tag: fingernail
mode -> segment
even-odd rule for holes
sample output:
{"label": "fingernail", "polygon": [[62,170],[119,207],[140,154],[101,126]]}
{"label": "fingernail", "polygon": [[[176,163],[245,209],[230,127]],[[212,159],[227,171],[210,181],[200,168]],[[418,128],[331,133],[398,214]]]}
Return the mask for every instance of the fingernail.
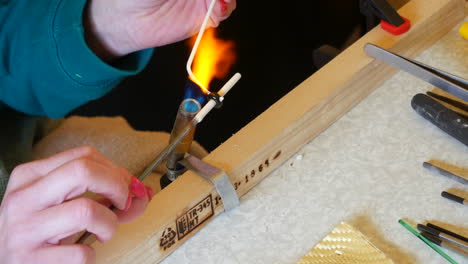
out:
{"label": "fingernail", "polygon": [[147,195],[149,201],[151,201],[154,195],[153,189],[151,187],[147,186],[145,186]]}
{"label": "fingernail", "polygon": [[219,0],[219,1],[221,4],[221,9],[222,13],[225,13],[226,12],[228,7],[227,8],[227,3],[223,0]]}
{"label": "fingernail", "polygon": [[133,197],[131,192],[129,192],[128,196],[124,210],[126,212],[128,211],[132,203],[133,198],[131,197]]}
{"label": "fingernail", "polygon": [[139,180],[135,177],[133,177],[132,176],[130,189],[133,194],[139,198],[141,198],[145,197],[146,193],[145,185]]}

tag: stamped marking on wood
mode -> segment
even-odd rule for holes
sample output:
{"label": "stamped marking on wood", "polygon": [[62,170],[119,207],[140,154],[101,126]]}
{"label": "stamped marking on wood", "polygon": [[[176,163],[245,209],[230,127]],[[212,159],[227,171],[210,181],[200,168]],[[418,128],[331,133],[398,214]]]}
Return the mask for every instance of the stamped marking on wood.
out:
{"label": "stamped marking on wood", "polygon": [[160,248],[164,251],[165,251],[174,245],[177,239],[176,233],[173,228],[174,227],[167,227],[163,232],[160,239]]}
{"label": "stamped marking on wood", "polygon": [[212,198],[211,193],[209,195],[190,209],[184,214],[181,217],[177,218],[174,225],[171,225],[164,230],[161,236],[160,241],[160,248],[165,251],[174,245],[177,241],[182,239],[214,215],[214,210]]}
{"label": "stamped marking on wood", "polygon": [[[237,191],[240,187],[244,187],[248,189],[250,189],[247,185],[253,184],[253,185],[257,182],[261,180],[261,178],[257,179],[257,181],[253,181],[254,179],[268,168],[270,167],[270,165],[280,157],[282,152],[279,149],[272,158],[266,158],[263,162],[256,166],[247,173],[245,175],[243,178],[238,178],[240,179],[234,182],[233,183],[234,189]],[[220,196],[216,195],[214,200],[214,204],[215,208],[216,208],[222,204],[222,200]]]}
{"label": "stamped marking on wood", "polygon": [[177,229],[178,239],[180,240],[190,233],[192,231],[202,224],[208,219],[214,215],[214,211],[213,207],[212,196],[210,193],[209,195],[192,208],[184,215],[176,220],[177,225]]}

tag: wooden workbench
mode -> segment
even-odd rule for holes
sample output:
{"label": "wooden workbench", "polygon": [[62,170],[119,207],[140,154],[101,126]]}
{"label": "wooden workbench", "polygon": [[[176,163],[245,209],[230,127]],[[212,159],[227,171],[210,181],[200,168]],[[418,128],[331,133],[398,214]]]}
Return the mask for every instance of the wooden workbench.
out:
{"label": "wooden workbench", "polygon": [[[301,149],[298,153],[243,197],[239,208],[219,216],[161,263],[177,263],[294,263],[342,221],[348,221],[368,237],[372,242],[397,263],[447,263],[443,259],[398,224],[398,219],[404,218],[418,222],[433,220],[464,227],[468,232],[468,208],[441,198],[439,192],[453,187],[467,191],[465,186],[423,169],[422,162],[432,159],[438,159],[468,168],[468,148],[445,134],[420,117],[411,109],[410,102],[413,95],[433,89],[430,85],[405,73],[399,72],[323,133]],[[423,62],[467,78],[468,74],[468,41],[461,38],[456,31],[457,27],[416,59]],[[448,251],[448,254],[461,263],[468,263],[468,260]]]}
{"label": "wooden workbench", "polygon": [[[435,158],[461,163],[466,159],[466,148],[443,134],[412,112],[409,103],[415,92],[430,88],[427,84],[405,75],[399,75],[382,86],[383,82],[398,71],[365,55],[362,50],[365,43],[373,43],[411,58],[430,47],[464,17],[464,0],[412,0],[398,11],[412,20],[411,31],[396,37],[376,28],[352,45],[326,66],[306,80],[207,156],[203,160],[225,170],[240,196],[244,195],[264,178],[273,172],[272,176],[244,198],[239,208],[212,222],[223,210],[222,201],[212,185],[190,171],[156,195],[143,216],[129,224],[120,226],[115,237],[108,243],[92,243],[96,250],[98,263],[156,263],[169,256],[165,263],[294,263],[309,248],[341,221],[348,221],[370,237],[372,241],[399,263],[440,261],[436,256],[395,223],[399,218],[407,217],[413,220],[440,220],[459,225],[464,224],[461,208],[440,198],[438,194],[452,183],[421,169],[422,161]],[[468,43],[453,33],[421,57],[426,62],[453,72],[467,73],[466,68],[456,64],[464,61],[463,47]],[[350,112],[352,108],[377,88],[377,91]],[[321,136],[305,147],[303,146],[322,132]],[[299,159],[288,160],[299,151]],[[144,146],[153,146],[149,141]],[[201,234],[196,233],[206,227]]]}

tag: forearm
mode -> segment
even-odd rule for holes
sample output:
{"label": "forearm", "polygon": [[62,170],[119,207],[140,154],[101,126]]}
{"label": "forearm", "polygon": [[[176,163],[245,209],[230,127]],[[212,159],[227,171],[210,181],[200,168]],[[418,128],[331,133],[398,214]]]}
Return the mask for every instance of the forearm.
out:
{"label": "forearm", "polygon": [[126,20],[122,16],[117,13],[116,10],[108,11],[112,9],[108,5],[113,3],[107,0],[103,5],[102,1],[87,0],[87,2],[83,15],[83,24],[86,42],[90,49],[100,58],[107,62],[111,62],[117,59],[140,49],[131,43],[131,38],[127,34],[122,20]]}
{"label": "forearm", "polygon": [[141,71],[148,61],[152,52],[148,50],[122,58],[110,65],[97,56],[107,58],[98,51],[91,50],[94,44],[88,45],[85,39],[85,32],[83,24],[85,11],[85,0],[13,0],[5,6],[0,6],[0,19],[2,23],[0,27],[0,45],[3,55],[0,59],[0,100],[14,109],[33,115],[46,115],[54,118],[63,116],[76,107],[101,96],[107,92],[125,77]]}
{"label": "forearm", "polygon": [[[99,56],[108,60],[116,57],[120,57],[142,49],[162,46],[185,39],[198,32],[208,7],[213,0],[94,0],[88,0],[84,21],[86,34],[88,43]],[[215,0],[215,6],[211,14],[209,26],[217,26],[233,12],[236,6],[236,0]]]}

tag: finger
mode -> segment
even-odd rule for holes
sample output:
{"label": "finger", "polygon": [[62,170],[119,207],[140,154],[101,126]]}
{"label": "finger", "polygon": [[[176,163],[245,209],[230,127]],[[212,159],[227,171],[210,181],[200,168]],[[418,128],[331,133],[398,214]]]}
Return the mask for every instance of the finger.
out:
{"label": "finger", "polygon": [[51,206],[59,204],[65,201],[76,197],[88,191],[99,194],[112,201],[115,206],[120,209],[124,209],[129,191],[129,185],[132,177],[129,173],[122,169],[116,169],[86,158],[81,158],[69,162],[57,168],[28,188],[21,191],[22,203],[27,204],[31,210],[39,211]]}
{"label": "finger", "polygon": [[[69,245],[77,243],[77,242],[86,232],[87,231],[82,231],[84,232],[81,232],[68,236],[67,237],[63,239],[58,243],[56,244],[65,245]],[[87,243],[82,243],[85,244]]]}
{"label": "finger", "polygon": [[82,146],[65,151],[57,154],[48,158],[27,163],[18,166],[13,170],[11,178],[9,184],[9,189],[17,189],[23,187],[32,183],[42,176],[46,175],[52,171],[66,163],[79,158],[87,157],[93,159],[97,161],[106,162],[106,160],[103,155],[98,152],[95,148],[88,146]]}
{"label": "finger", "polygon": [[141,216],[144,212],[148,204],[149,198],[150,197],[146,196],[142,198],[140,198],[134,197],[132,203],[130,207],[127,211],[121,210],[116,210],[113,212],[117,215],[119,224],[123,224],[128,223],[136,219]]}
{"label": "finger", "polygon": [[35,242],[40,243],[46,242],[53,244],[58,244],[61,240],[74,234],[85,230],[96,235],[97,239],[103,242],[109,241],[115,233],[118,222],[117,216],[110,209],[91,199],[83,198],[72,200],[36,213],[32,222],[29,230],[35,230],[34,238]]}
{"label": "finger", "polygon": [[73,245],[50,246],[38,249],[35,255],[34,263],[60,264],[66,263],[69,264],[90,264],[95,263],[96,256],[94,249],[86,245],[78,244]]}
{"label": "finger", "polygon": [[[62,245],[73,244],[77,242],[83,235],[85,231],[81,231],[83,232],[75,233],[74,233],[60,240],[59,244]],[[94,200],[98,203],[108,208],[112,205],[112,202],[107,199],[103,198],[99,198],[101,199],[92,199]]]}
{"label": "finger", "polygon": [[234,0],[218,0],[215,6],[212,14],[211,17],[216,27],[221,21],[222,21],[229,17],[235,9],[236,7],[236,1]]}

